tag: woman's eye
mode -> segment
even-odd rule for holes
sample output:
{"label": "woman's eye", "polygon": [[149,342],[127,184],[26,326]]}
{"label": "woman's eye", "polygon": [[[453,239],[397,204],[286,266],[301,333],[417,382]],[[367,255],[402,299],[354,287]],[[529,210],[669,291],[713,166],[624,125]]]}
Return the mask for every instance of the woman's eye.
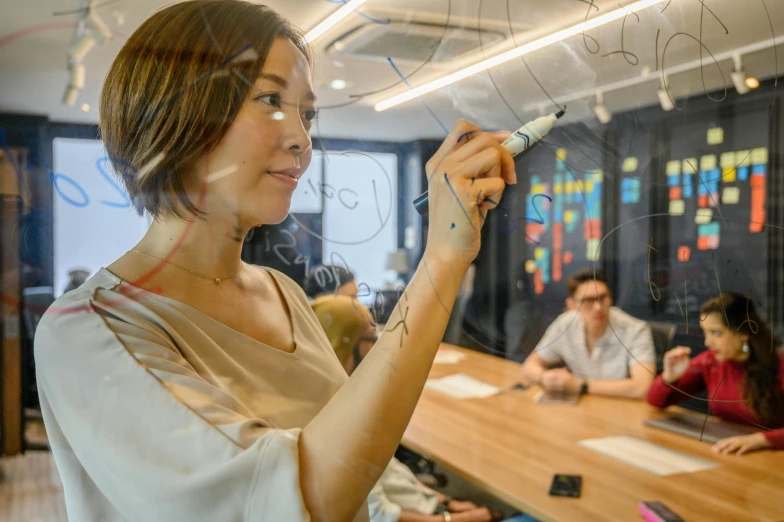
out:
{"label": "woman's eye", "polygon": [[277,108],[281,107],[281,98],[280,94],[276,93],[271,93],[267,94],[263,94],[255,99],[262,101],[267,104]]}
{"label": "woman's eye", "polygon": [[312,122],[316,120],[317,120],[319,114],[318,110],[313,109],[313,110],[304,111],[303,116],[307,121]]}

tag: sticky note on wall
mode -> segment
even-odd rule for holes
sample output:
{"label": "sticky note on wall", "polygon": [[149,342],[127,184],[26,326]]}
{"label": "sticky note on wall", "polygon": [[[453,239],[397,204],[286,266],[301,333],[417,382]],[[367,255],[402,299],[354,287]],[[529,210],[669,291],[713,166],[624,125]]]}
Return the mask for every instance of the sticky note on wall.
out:
{"label": "sticky note on wall", "polygon": [[683,215],[685,211],[685,202],[680,199],[678,200],[674,200],[670,201],[669,206],[669,214],[674,215]]}
{"label": "sticky note on wall", "polygon": [[680,174],[681,170],[681,162],[678,160],[673,160],[666,163],[666,174],[669,176]]}
{"label": "sticky note on wall", "polygon": [[699,166],[698,162],[696,158],[687,158],[682,161],[682,173],[687,174],[695,174],[699,170]]}
{"label": "sticky note on wall", "polygon": [[695,224],[703,224],[710,223],[713,218],[713,210],[710,208],[699,208],[696,213],[695,220]]}
{"label": "sticky note on wall", "polygon": [[600,240],[598,239],[591,239],[586,242],[586,259],[590,261],[597,261],[599,258],[599,249],[598,251]]}
{"label": "sticky note on wall", "polygon": [[740,187],[724,187],[722,195],[722,204],[738,204],[740,197]]}
{"label": "sticky note on wall", "polygon": [[736,163],[735,152],[727,152],[720,155],[720,164],[721,168],[726,168],[735,167]]}
{"label": "sticky note on wall", "polygon": [[623,161],[622,168],[623,172],[633,172],[637,170],[638,166],[638,159],[635,157],[628,157]]}
{"label": "sticky note on wall", "polygon": [[715,127],[707,130],[707,143],[710,145],[715,145],[723,143],[724,139],[724,133],[722,127]]}
{"label": "sticky note on wall", "polygon": [[713,170],[717,164],[717,160],[715,155],[706,155],[701,157],[700,164],[700,170],[706,171]]}
{"label": "sticky note on wall", "polygon": [[742,151],[737,151],[735,155],[735,159],[737,166],[747,166],[751,165],[751,150],[740,150]]}
{"label": "sticky note on wall", "polygon": [[768,162],[768,152],[767,148],[756,148],[751,151],[751,164],[756,165],[761,165],[759,164],[766,165]]}

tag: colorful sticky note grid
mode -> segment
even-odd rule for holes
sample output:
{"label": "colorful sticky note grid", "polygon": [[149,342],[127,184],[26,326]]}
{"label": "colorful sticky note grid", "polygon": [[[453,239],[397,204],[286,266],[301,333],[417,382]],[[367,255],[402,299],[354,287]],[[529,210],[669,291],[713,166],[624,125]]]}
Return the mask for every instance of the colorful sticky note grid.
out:
{"label": "colorful sticky note grid", "polygon": [[723,143],[724,139],[724,130],[720,127],[715,127],[707,130],[707,143],[710,145],[717,145]]}
{"label": "colorful sticky note grid", "polygon": [[740,199],[740,187],[724,187],[722,194],[722,204],[737,204]]}
{"label": "colorful sticky note grid", "polygon": [[699,250],[714,250],[719,247],[720,229],[720,224],[716,222],[714,223],[700,224],[698,227],[698,238],[697,245]]}
{"label": "colorful sticky note grid", "polygon": [[683,215],[685,211],[685,203],[683,199],[674,200],[670,201],[669,206],[669,214],[674,215]]}
{"label": "colorful sticky note grid", "polygon": [[637,157],[628,157],[623,160],[622,166],[622,171],[628,173],[635,172],[638,168],[639,163]]}
{"label": "colorful sticky note grid", "polygon": [[695,223],[699,225],[699,224],[703,224],[710,223],[713,218],[713,210],[710,208],[698,208],[695,217]]}

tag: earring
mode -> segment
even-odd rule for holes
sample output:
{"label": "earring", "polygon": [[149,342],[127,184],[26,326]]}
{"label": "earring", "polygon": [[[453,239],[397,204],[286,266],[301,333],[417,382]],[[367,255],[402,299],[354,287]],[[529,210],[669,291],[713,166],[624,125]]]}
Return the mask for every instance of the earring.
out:
{"label": "earring", "polygon": [[744,341],[742,346],[742,350],[744,353],[748,353],[749,351],[749,346],[747,341]]}

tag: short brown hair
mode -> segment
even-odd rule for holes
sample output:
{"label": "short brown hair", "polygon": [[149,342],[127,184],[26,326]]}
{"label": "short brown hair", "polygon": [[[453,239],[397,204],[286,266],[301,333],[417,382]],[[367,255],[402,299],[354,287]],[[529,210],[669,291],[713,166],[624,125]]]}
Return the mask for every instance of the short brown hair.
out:
{"label": "short brown hair", "polygon": [[572,274],[567,281],[567,289],[569,297],[573,297],[578,287],[582,284],[589,281],[596,281],[604,283],[609,289],[609,285],[605,276],[600,270],[588,269],[582,269]]}
{"label": "short brown hair", "polygon": [[[133,204],[140,216],[147,210],[154,218],[168,211],[181,218],[187,217],[183,212],[201,215],[186,193],[184,175],[192,169],[196,161],[214,149],[227,132],[245,101],[252,84],[258,77],[275,38],[284,37],[292,41],[312,64],[312,55],[300,31],[277,12],[265,6],[237,0],[191,0],[169,6],[151,16],[129,38],[114,61],[106,78],[100,100],[100,132],[116,173],[126,173],[121,176]],[[143,168],[158,158],[163,158],[149,170]],[[136,172],[127,174],[130,165]]]}

